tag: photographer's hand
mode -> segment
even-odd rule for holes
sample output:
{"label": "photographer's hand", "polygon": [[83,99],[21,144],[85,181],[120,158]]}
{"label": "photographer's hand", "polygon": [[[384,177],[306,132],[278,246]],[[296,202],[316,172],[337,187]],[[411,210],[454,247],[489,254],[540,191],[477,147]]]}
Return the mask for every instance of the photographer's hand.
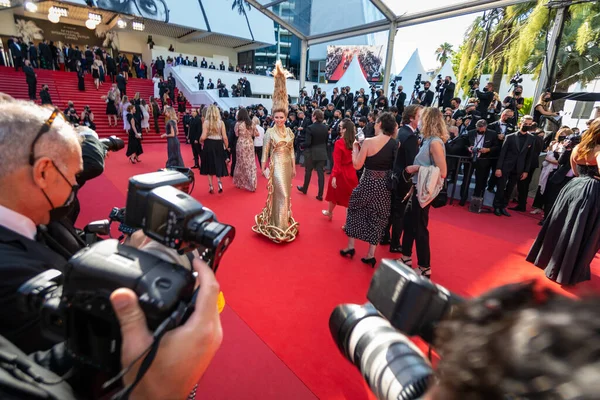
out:
{"label": "photographer's hand", "polygon": [[[161,342],[153,363],[131,395],[129,399],[143,399],[147,400],[176,398],[181,399],[187,398],[192,389],[206,370],[222,341],[222,329],[217,304],[220,288],[213,273],[205,263],[196,258],[193,262],[193,267],[198,273],[197,283],[200,287],[195,306],[195,310],[185,324],[165,334]],[[149,347],[153,339],[148,329],[145,317],[134,292],[128,289],[116,289],[111,296],[111,302],[120,324],[122,336],[121,364],[125,368]],[[131,384],[134,380],[142,360],[139,360],[123,379],[125,385]]]}

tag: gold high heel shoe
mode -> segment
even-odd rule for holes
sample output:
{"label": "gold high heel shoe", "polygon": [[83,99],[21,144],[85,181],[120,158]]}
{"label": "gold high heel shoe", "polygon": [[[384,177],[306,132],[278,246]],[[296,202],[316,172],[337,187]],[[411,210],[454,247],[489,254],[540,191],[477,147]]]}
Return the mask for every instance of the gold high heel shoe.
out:
{"label": "gold high heel shoe", "polygon": [[322,210],[322,214],[327,217],[328,217],[329,221],[331,221],[333,217],[333,213],[331,213],[327,210]]}

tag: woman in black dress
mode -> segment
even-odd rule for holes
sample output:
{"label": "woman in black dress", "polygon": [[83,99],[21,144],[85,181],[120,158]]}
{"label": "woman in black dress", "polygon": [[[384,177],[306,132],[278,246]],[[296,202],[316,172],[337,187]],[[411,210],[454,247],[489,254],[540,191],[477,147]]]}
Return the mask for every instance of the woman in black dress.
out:
{"label": "woman in black dress", "polygon": [[141,124],[136,119],[133,114],[134,110],[134,106],[130,104],[127,108],[126,120],[127,120],[130,126],[128,133],[128,143],[126,155],[129,157],[129,161],[133,164],[140,161],[138,156],[142,154],[143,152],[141,141],[142,136],[141,133]]}
{"label": "woman in black dress", "polygon": [[546,277],[563,285],[572,285],[591,279],[590,264],[600,247],[600,118],[594,120],[590,127],[582,136],[581,143],[574,148],[571,157],[571,166],[575,176],[561,191],[527,257],[528,261],[545,270]]}
{"label": "woman in black dress", "polygon": [[78,82],[78,90],[81,91],[85,91],[85,84],[84,80],[85,72],[81,65],[81,61],[77,61],[76,70],[77,70]]}
{"label": "woman in black dress", "polygon": [[200,141],[202,145],[201,160],[201,167],[200,171],[201,175],[208,176],[209,188],[209,193],[214,193],[213,182],[212,176],[216,176],[218,181],[219,193],[223,192],[221,177],[228,175],[225,150],[228,146],[228,140],[226,132],[225,125],[221,119],[218,108],[214,105],[210,105],[207,110]]}
{"label": "woman in black dress", "polygon": [[369,243],[369,249],[366,257],[360,260],[374,268],[376,263],[375,250],[383,235],[388,222],[391,208],[391,192],[388,188],[388,181],[390,177],[397,145],[392,136],[395,136],[398,128],[395,118],[391,113],[386,112],[379,115],[375,127],[375,137],[366,139],[361,143],[355,141],[353,145],[352,160],[355,169],[359,170],[364,166],[364,171],[357,187],[353,190],[349,202],[345,227],[345,231],[348,237],[348,244],[345,250],[340,250],[340,255],[353,257],[355,253],[355,238]]}
{"label": "woman in black dress", "polygon": [[[111,88],[105,97],[106,103],[106,114],[108,118],[109,127],[117,127],[117,116],[118,114],[117,105],[119,94],[116,84],[113,84]],[[113,117],[114,119],[114,126],[112,122]]]}
{"label": "woman in black dress", "polygon": [[178,132],[177,123],[178,119],[176,114],[172,108],[170,108],[169,115],[169,120],[166,124],[166,133],[161,135],[161,138],[167,138],[167,142],[168,158],[166,163],[166,167],[184,167],[184,163],[181,155],[180,148],[180,143],[178,137]]}

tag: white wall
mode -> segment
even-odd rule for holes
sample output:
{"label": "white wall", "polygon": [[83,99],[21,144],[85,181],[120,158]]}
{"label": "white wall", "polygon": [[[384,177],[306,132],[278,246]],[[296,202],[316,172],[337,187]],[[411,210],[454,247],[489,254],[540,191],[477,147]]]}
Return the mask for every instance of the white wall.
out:
{"label": "white wall", "polygon": [[16,28],[14,20],[14,14],[12,10],[5,10],[0,13],[0,34],[5,35],[11,36],[16,34]]}
{"label": "white wall", "polygon": [[[586,129],[586,123],[588,119],[592,119],[596,117],[600,106],[600,102],[596,102],[590,115],[583,119],[579,119],[572,117],[576,104],[576,101],[570,100],[566,100],[564,106],[562,123],[571,127],[577,127],[581,130]],[[569,88],[569,92],[600,92],[600,79],[588,83],[584,88],[578,83],[573,85]]]}

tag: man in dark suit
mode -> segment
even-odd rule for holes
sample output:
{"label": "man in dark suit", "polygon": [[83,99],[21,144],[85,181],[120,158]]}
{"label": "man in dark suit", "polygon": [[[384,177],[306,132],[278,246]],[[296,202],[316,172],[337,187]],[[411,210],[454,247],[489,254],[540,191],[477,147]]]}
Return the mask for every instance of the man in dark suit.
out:
{"label": "man in dark suit", "polygon": [[110,77],[111,81],[111,82],[115,83],[115,80],[117,72],[117,68],[116,63],[113,57],[107,54],[105,61],[106,63],[106,74]]}
{"label": "man in dark suit", "polygon": [[28,85],[28,92],[30,100],[36,100],[37,84],[37,76],[35,72],[31,66],[31,62],[29,60],[25,60],[25,64],[23,68],[23,72],[25,73],[27,85]]}
{"label": "man in dark suit", "polygon": [[476,129],[468,132],[469,145],[468,150],[471,155],[473,164],[470,169],[471,174],[465,173],[461,187],[461,196],[460,205],[464,206],[466,202],[472,174],[473,170],[475,171],[475,188],[473,193],[473,197],[483,197],[490,171],[490,157],[494,154],[501,148],[498,141],[496,132],[488,129],[487,120],[481,119],[476,124]]}
{"label": "man in dark suit", "polygon": [[49,45],[47,40],[45,40],[39,44],[40,55],[42,59],[42,65],[41,67],[45,69],[52,70],[53,66],[52,51]]}
{"label": "man in dark suit", "polygon": [[339,124],[341,123],[343,116],[341,110],[335,110],[333,119],[329,125],[329,133],[328,137],[326,151],[327,149],[327,158],[329,161],[329,167],[327,172],[330,173],[332,172],[334,162],[333,157],[333,151],[335,143],[339,136]]}
{"label": "man in dark suit", "polygon": [[442,83],[441,91],[439,99],[439,106],[445,108],[451,107],[451,101],[454,97],[455,88],[455,84],[452,82],[452,78],[450,76],[446,76],[443,85]]}
{"label": "man in dark suit", "polygon": [[23,67],[23,55],[20,44],[19,43],[17,38],[13,38],[8,41],[10,51],[11,51],[14,66],[16,71]]}
{"label": "man in dark suit", "polygon": [[352,92],[351,93],[351,89],[348,85],[346,88],[346,93],[345,110],[348,111],[353,109],[354,103],[354,96]]}
{"label": "man in dark suit", "polygon": [[431,83],[427,80],[424,84],[424,90],[419,92],[417,96],[414,101],[415,104],[419,104],[423,106],[424,107],[429,107],[432,105],[434,98],[434,92],[430,90]]}
{"label": "man in dark suit", "polygon": [[116,79],[117,86],[122,96],[125,95],[126,95],[126,88],[127,82],[122,73],[120,71]]}
{"label": "man in dark suit", "polygon": [[368,106],[364,104],[364,98],[360,97],[358,97],[357,102],[357,106],[354,114],[355,118],[366,117],[368,116],[369,112],[369,108]]}
{"label": "man in dark suit", "polygon": [[248,81],[246,77],[244,77],[243,80],[243,89],[244,97],[251,97],[252,95],[251,85],[249,81]]}
{"label": "man in dark suit", "polygon": [[398,109],[398,111],[399,115],[403,116],[404,112],[407,95],[403,91],[403,86],[398,86],[397,90],[398,92],[397,96],[395,105]]}
{"label": "man in dark suit", "polygon": [[203,68],[207,68],[208,66],[208,64],[205,58],[203,58],[200,64],[200,67]]}
{"label": "man in dark suit", "polygon": [[305,132],[312,122],[310,118],[307,117],[304,111],[300,110],[298,113],[298,127],[295,136],[295,158],[296,158],[295,162],[296,164],[300,163],[300,158],[304,149],[303,147],[305,139]]}
{"label": "man in dark suit", "polygon": [[29,42],[29,59],[34,69],[35,68],[39,68],[38,59],[38,51],[36,47],[34,46],[33,42]]}
{"label": "man in dark suit", "polygon": [[494,86],[492,82],[488,82],[482,91],[478,90],[479,85],[475,85],[476,91],[476,95],[479,100],[479,104],[477,110],[482,116],[486,116],[488,112],[488,109],[494,97]]}
{"label": "man in dark suit", "polygon": [[165,62],[162,56],[159,56],[155,63],[158,75],[162,78],[164,75]]}
{"label": "man in dark suit", "polygon": [[196,109],[192,109],[192,119],[189,126],[189,140],[192,146],[193,155],[194,159],[194,165],[190,168],[199,168],[199,156],[201,151],[200,138],[202,134],[202,122],[199,114]]}
{"label": "man in dark suit", "polygon": [[[496,132],[499,143],[499,146],[496,151],[491,153],[490,157],[492,157],[491,164],[491,170],[496,171],[497,158],[499,155],[506,136],[516,132],[516,128],[511,122],[514,116],[514,112],[510,109],[506,109],[502,112],[500,120],[488,125],[488,129]],[[494,192],[498,179],[494,173],[492,173],[488,181],[487,190],[491,192]]]}
{"label": "man in dark suit", "polygon": [[48,104],[52,105],[52,100],[49,91],[48,85],[46,84],[44,84],[40,93],[41,104],[44,105]]}
{"label": "man in dark suit", "polygon": [[219,68],[221,71],[225,71],[226,69],[225,65],[223,61],[221,61],[221,63],[219,67]]}
{"label": "man in dark suit", "polygon": [[304,185],[296,187],[302,193],[307,194],[313,169],[317,170],[319,190],[318,191],[317,200],[322,201],[324,188],[324,167],[327,160],[328,127],[323,123],[324,115],[321,110],[314,110],[312,117],[313,124],[308,127],[305,132],[304,148],[305,166],[305,170]]}
{"label": "man in dark suit", "polygon": [[[393,182],[391,212],[388,227],[381,242],[383,244],[390,244],[390,252],[395,253],[401,253],[402,249],[400,244],[400,240],[403,230],[403,219],[407,201],[404,200],[411,188],[412,184],[410,179],[406,180],[407,176],[404,171],[407,166],[412,165],[419,150],[418,138],[416,131],[420,120],[423,107],[419,105],[409,105],[405,109],[402,115],[402,125],[399,129],[397,139],[399,146],[396,152],[393,168]],[[390,238],[390,227],[391,229],[391,241]]]}
{"label": "man in dark suit", "polygon": [[495,215],[499,216],[503,215],[510,216],[506,209],[510,197],[515,186],[519,184],[519,206],[525,208],[528,192],[524,185],[531,167],[533,148],[535,140],[534,136],[528,133],[531,129],[533,122],[533,117],[527,115],[523,117],[519,131],[516,133],[510,134],[506,137],[499,156],[495,173],[498,178],[498,182],[497,191],[494,200],[494,211]]}

